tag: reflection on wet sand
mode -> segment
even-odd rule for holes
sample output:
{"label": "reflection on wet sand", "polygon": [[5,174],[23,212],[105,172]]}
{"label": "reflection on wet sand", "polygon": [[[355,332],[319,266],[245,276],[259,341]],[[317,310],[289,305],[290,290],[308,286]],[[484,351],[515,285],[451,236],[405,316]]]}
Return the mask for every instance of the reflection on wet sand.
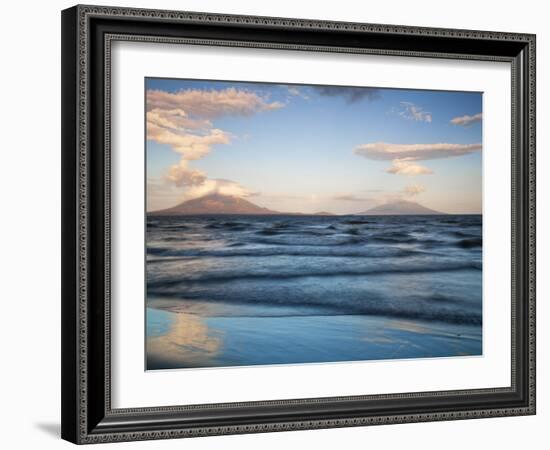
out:
{"label": "reflection on wet sand", "polygon": [[202,367],[212,365],[212,360],[220,351],[223,342],[220,331],[211,331],[201,317],[193,314],[178,313],[173,315],[173,319],[167,332],[158,336],[149,336],[147,340],[147,369],[162,369],[188,367]]}
{"label": "reflection on wet sand", "polygon": [[264,364],[289,364],[443,357],[482,354],[481,329],[475,325],[391,319],[380,316],[358,315],[300,315],[289,316],[274,314],[272,308],[232,307],[235,313],[238,309],[241,315],[227,315],[228,310],[232,305],[207,304],[200,302],[187,301],[179,306],[167,300],[158,300],[155,308],[149,307],[147,311],[147,370],[161,369],[248,366]]}
{"label": "reflection on wet sand", "polygon": [[407,320],[388,320],[388,326],[395,329],[412,333],[425,334],[433,334],[434,330],[433,326],[428,327],[419,323]]}

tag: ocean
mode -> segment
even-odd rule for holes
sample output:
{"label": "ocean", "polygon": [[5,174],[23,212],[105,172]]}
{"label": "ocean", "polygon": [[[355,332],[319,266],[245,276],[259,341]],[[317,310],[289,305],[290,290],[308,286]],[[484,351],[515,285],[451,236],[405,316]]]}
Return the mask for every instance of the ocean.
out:
{"label": "ocean", "polygon": [[147,216],[146,369],[162,369],[316,363],[389,359],[473,356],[482,355],[482,217],[478,215],[400,216],[341,216],[271,215]]}

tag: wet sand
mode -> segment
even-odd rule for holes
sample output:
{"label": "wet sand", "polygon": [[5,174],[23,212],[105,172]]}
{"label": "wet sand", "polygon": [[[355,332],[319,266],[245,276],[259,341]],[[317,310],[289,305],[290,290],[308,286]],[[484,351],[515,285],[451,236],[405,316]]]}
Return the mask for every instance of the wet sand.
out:
{"label": "wet sand", "polygon": [[147,370],[182,368],[248,366],[271,364],[290,364],[352,361],[482,355],[481,327],[467,324],[455,324],[370,315],[334,315],[293,308],[293,314],[283,307],[255,307],[154,299],[147,309]]}

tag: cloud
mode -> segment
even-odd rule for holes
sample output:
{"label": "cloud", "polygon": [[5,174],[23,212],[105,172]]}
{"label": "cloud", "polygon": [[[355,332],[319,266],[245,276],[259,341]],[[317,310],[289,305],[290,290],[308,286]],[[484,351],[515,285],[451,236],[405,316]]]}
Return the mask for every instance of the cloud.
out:
{"label": "cloud", "polygon": [[238,183],[230,180],[222,179],[206,179],[200,184],[187,185],[185,191],[166,176],[163,177],[149,177],[147,180],[147,211],[154,211],[168,208],[185,201],[211,194],[218,193],[224,195],[228,195],[242,198],[259,194],[252,192]]}
{"label": "cloud", "polygon": [[433,171],[430,169],[421,165],[411,162],[405,158],[406,159],[396,159],[392,161],[392,166],[385,171],[388,173],[400,175],[407,175],[411,176],[429,174],[433,174]]}
{"label": "cloud", "polygon": [[202,197],[203,196],[213,194],[217,194],[242,198],[243,197],[248,197],[256,194],[238,183],[231,180],[221,179],[206,179],[204,182],[198,185],[192,186],[186,191],[184,199],[185,200]]}
{"label": "cloud", "polygon": [[332,86],[312,86],[313,90],[317,92],[320,96],[337,97],[342,97],[349,103],[354,103],[364,99],[367,100],[374,100],[380,98],[380,90],[376,88],[366,87],[354,87]]}
{"label": "cloud", "polygon": [[308,101],[310,97],[306,94],[304,93],[302,89],[301,89],[296,86],[288,85],[290,86],[286,86],[287,88],[288,94],[295,97],[300,97]]}
{"label": "cloud", "polygon": [[387,160],[406,159],[409,161],[428,160],[455,157],[476,152],[481,150],[482,144],[456,144],[446,143],[424,144],[396,144],[381,142],[375,143],[363,144],[358,146],[354,149],[354,153],[368,159],[377,160]]}
{"label": "cloud", "polygon": [[229,144],[231,135],[225,131],[217,129],[203,130],[203,134],[193,134],[170,128],[164,128],[148,121],[147,126],[147,140],[154,141],[161,144],[167,144],[176,152],[182,155],[182,158],[186,160],[196,160],[202,158],[210,152],[213,145],[220,144]]}
{"label": "cloud", "polygon": [[453,118],[450,122],[451,124],[456,125],[467,127],[475,123],[481,122],[482,120],[482,113],[477,113],[479,114],[471,115],[466,115],[458,117]]}
{"label": "cloud", "polygon": [[381,142],[358,145],[354,150],[354,154],[373,160],[385,160],[392,161],[392,166],[385,170],[388,173],[402,175],[421,175],[434,173],[428,168],[413,162],[417,161],[439,159],[456,157],[473,153],[480,151],[482,147],[481,143],[475,144],[455,144],[447,143],[425,144],[396,144]]}
{"label": "cloud", "polygon": [[422,107],[420,107],[410,102],[400,102],[401,110],[397,113],[406,120],[422,121],[430,123],[432,122],[432,116],[431,112],[424,111]]}
{"label": "cloud", "polygon": [[353,194],[342,194],[333,197],[334,200],[347,201],[357,202],[358,201],[368,201],[372,199],[366,198],[358,197]]}
{"label": "cloud", "polygon": [[147,118],[147,140],[170,146],[172,150],[181,156],[179,163],[170,166],[162,179],[163,183],[155,182],[152,189],[155,193],[150,197],[158,202],[161,193],[172,199],[176,193],[163,184],[168,184],[172,187],[186,187],[186,197],[190,198],[217,192],[224,195],[245,196],[250,195],[249,191],[234,181],[208,178],[206,173],[189,167],[189,161],[200,159],[210,153],[215,145],[229,144],[234,136],[230,133],[214,127],[211,120],[226,116],[241,116],[246,117],[265,111],[272,111],[285,106],[279,102],[270,102],[267,96],[261,96],[254,92],[233,87],[220,90],[188,89],[172,92],[157,90],[148,90],[146,94]]}
{"label": "cloud", "polygon": [[297,87],[293,86],[288,86],[287,88],[289,93],[294,96],[300,96],[300,91]]}
{"label": "cloud", "polygon": [[179,108],[163,110],[164,109],[156,108],[147,112],[147,123],[158,127],[176,129],[182,129],[191,130],[212,128],[212,124],[209,120],[203,119],[191,119],[183,109]]}
{"label": "cloud", "polygon": [[393,202],[400,201],[405,201],[410,200],[415,197],[420,195],[427,191],[424,185],[416,183],[413,184],[409,184],[399,190],[391,191],[385,191],[380,194],[376,199],[376,204],[380,205]]}
{"label": "cloud", "polygon": [[147,90],[147,110],[151,111],[156,109],[165,110],[172,110],[179,109],[184,111],[186,115],[200,117],[204,119],[211,119],[229,115],[250,116],[258,112],[275,110],[284,107],[284,103],[276,102],[270,102],[256,93],[231,87],[221,90],[186,89],[175,92],[168,92],[160,90]]}
{"label": "cloud", "polygon": [[403,194],[408,197],[413,197],[418,195],[422,193],[426,190],[424,186],[419,184],[410,184],[412,185],[407,185],[403,190]]}
{"label": "cloud", "polygon": [[166,179],[177,187],[186,186],[197,186],[202,184],[206,181],[207,177],[205,173],[199,170],[189,168],[187,160],[182,159],[179,163],[171,166],[167,172]]}

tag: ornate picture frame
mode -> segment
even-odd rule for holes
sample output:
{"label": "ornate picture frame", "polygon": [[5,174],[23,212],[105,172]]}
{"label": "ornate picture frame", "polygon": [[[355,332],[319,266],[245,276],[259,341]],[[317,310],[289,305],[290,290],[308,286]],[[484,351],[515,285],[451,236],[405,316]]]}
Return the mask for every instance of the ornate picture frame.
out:
{"label": "ornate picture frame", "polygon": [[[263,17],[225,15],[79,5],[62,11],[62,438],[77,444],[371,425],[535,414],[535,36],[530,34],[445,29]],[[347,396],[335,392],[334,396],[255,401],[124,408],[112,408],[112,370],[111,337],[115,324],[111,322],[111,181],[111,51],[112,43],[121,41],[170,44],[308,51],[458,60],[497,61],[511,65],[511,146],[512,150],[511,197],[512,260],[511,313],[511,385],[486,388]]]}

